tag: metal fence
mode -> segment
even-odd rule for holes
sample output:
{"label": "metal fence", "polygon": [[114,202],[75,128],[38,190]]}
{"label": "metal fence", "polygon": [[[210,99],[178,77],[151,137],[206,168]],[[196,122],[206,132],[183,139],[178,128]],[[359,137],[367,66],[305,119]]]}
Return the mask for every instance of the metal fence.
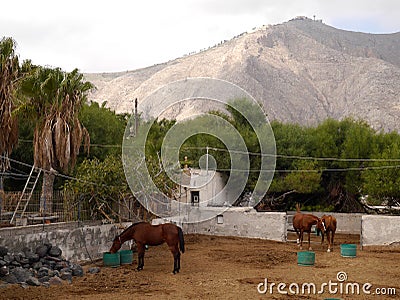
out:
{"label": "metal fence", "polygon": [[[108,223],[135,220],[150,220],[153,216],[149,213],[139,204],[137,200],[132,197],[128,197],[121,201],[110,201],[106,204],[111,209],[107,210],[101,205],[94,205],[93,202],[82,199],[82,197],[71,192],[61,191],[54,191],[52,201],[44,204],[47,206],[46,214],[41,213],[42,204],[40,202],[40,192],[34,192],[28,204],[23,217],[26,222],[16,225],[28,225],[46,223],[97,220],[101,219]],[[17,192],[5,192],[2,198],[0,216],[0,224],[5,224],[9,223],[23,192]]]}
{"label": "metal fence", "polygon": [[[27,221],[27,224],[36,224],[44,222],[46,223],[51,222],[65,222],[90,219],[87,207],[84,207],[84,203],[79,203],[74,195],[70,193],[62,191],[55,191],[53,194],[53,198],[51,202],[44,205],[51,205],[50,209],[47,209],[48,213],[44,216],[41,212],[41,207],[44,206],[40,204],[40,192],[34,192],[25,210],[24,217]],[[22,192],[6,192],[4,195],[1,207],[1,213],[0,217],[3,224],[10,220],[17,206],[19,199],[21,198]]]}

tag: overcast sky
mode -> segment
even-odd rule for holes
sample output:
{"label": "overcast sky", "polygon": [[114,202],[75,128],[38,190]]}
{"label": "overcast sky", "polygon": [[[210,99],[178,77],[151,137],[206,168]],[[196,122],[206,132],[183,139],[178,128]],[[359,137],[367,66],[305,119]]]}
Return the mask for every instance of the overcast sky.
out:
{"label": "overcast sky", "polygon": [[13,37],[17,43],[17,51],[21,59],[31,59],[35,64],[59,67],[67,71],[77,68],[82,72],[113,72],[131,70],[164,62],[215,44],[256,27],[269,24],[278,24],[298,16],[322,19],[324,23],[341,29],[374,33],[391,33],[400,31],[400,0],[213,0],[71,0],[67,1],[45,0],[13,0],[1,3],[0,24],[0,36]]}

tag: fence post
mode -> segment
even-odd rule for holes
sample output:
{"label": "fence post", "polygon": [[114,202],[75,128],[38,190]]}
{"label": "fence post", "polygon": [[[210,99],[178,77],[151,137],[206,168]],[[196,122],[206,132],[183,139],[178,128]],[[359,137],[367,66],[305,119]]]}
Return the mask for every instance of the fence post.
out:
{"label": "fence post", "polygon": [[2,212],[3,198],[4,194],[3,181],[3,175],[1,175],[0,178],[0,223],[2,223]]}
{"label": "fence post", "polygon": [[81,222],[81,201],[83,197],[81,193],[78,198],[78,222]]}

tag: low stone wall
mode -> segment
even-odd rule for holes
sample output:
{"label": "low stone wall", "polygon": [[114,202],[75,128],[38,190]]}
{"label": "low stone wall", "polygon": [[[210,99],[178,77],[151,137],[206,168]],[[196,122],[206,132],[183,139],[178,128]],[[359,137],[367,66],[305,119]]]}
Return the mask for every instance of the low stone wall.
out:
{"label": "low stone wall", "polygon": [[16,251],[21,250],[25,247],[34,248],[40,245],[45,241],[58,246],[62,251],[63,257],[72,261],[82,261],[92,259],[97,259],[102,257],[103,252],[108,251],[111,246],[113,238],[120,232],[115,225],[111,224],[102,225],[98,222],[87,223],[83,224],[78,222],[73,222],[69,223],[61,223],[41,225],[35,225],[22,227],[0,228],[0,245]]}
{"label": "low stone wall", "polygon": [[390,216],[368,215],[364,215],[362,218],[362,225],[361,246],[380,246],[385,245],[400,246],[400,216]]}
{"label": "low stone wall", "polygon": [[[34,248],[40,245],[45,241],[58,246],[62,251],[64,258],[75,262],[101,258],[104,252],[108,251],[111,246],[113,238],[122,231],[114,224],[102,224],[98,222],[85,223],[74,222],[40,225],[35,225],[23,227],[0,228],[0,246],[4,246],[15,251],[21,250],[25,247]],[[286,241],[288,225],[286,213],[272,212],[259,212],[250,208],[238,208],[222,209],[214,208],[206,210],[193,209],[186,215],[171,221],[181,226],[186,233],[226,236],[236,236],[252,238],[258,238],[279,241]],[[384,216],[353,214],[342,214],[332,213],[338,220],[338,232],[356,234],[362,232],[361,239],[362,246],[385,245],[400,245],[400,216]],[[155,219],[154,224],[162,223],[167,220]],[[322,216],[322,212],[315,215]],[[125,223],[124,227],[132,223]],[[124,245],[125,249],[129,245]]]}

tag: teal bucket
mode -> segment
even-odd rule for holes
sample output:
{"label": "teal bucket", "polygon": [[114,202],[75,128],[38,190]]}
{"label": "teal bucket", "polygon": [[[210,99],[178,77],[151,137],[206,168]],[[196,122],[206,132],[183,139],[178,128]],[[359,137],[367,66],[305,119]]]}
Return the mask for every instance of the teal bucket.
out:
{"label": "teal bucket", "polygon": [[120,261],[121,265],[126,264],[131,264],[133,260],[133,251],[131,250],[121,250],[120,253]]}
{"label": "teal bucket", "polygon": [[103,253],[103,262],[104,266],[109,267],[118,267],[120,264],[120,255],[118,252],[114,253],[107,252]]}
{"label": "teal bucket", "polygon": [[356,257],[357,244],[341,244],[341,256],[344,257]]}
{"label": "teal bucket", "polygon": [[313,266],[315,262],[315,252],[311,251],[299,251],[301,252],[297,252],[297,257],[298,265],[303,266]]}

